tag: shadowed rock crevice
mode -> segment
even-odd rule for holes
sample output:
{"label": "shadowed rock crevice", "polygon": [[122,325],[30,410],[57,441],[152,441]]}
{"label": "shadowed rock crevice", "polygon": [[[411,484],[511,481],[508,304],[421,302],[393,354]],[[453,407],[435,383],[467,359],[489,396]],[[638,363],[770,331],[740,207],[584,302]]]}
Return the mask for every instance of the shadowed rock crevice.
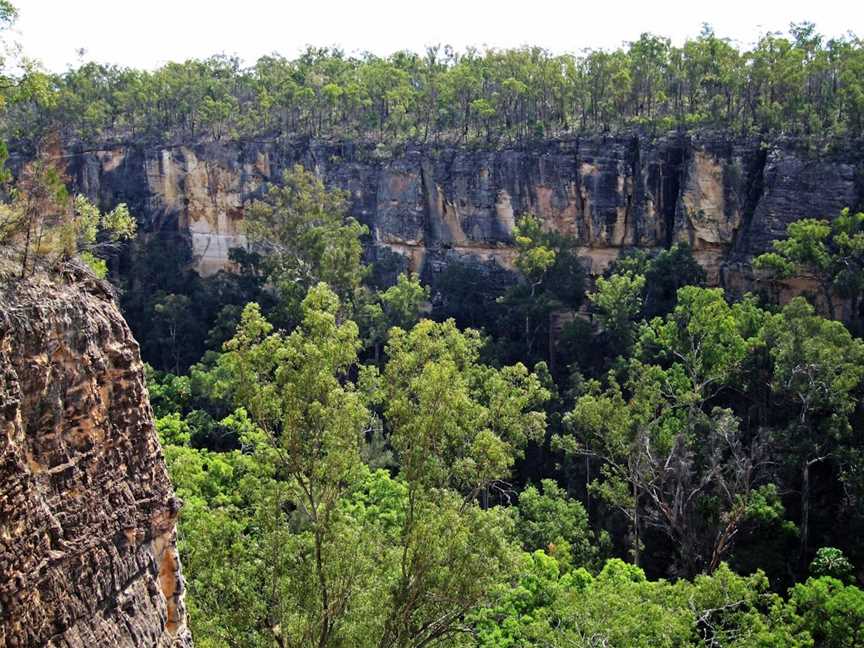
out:
{"label": "shadowed rock crevice", "polygon": [[676,213],[681,191],[682,164],[684,159],[684,150],[671,145],[665,152],[663,163],[661,167],[661,194],[660,210],[663,220],[663,231],[664,235],[663,246],[667,248],[671,247],[674,242],[675,236]]}
{"label": "shadowed rock crevice", "polygon": [[733,254],[740,252],[742,243],[746,241],[747,234],[752,227],[754,215],[764,192],[765,170],[768,156],[767,149],[760,147],[752,157],[746,176],[745,193],[745,199],[741,215],[741,226],[735,231],[731,247]]}

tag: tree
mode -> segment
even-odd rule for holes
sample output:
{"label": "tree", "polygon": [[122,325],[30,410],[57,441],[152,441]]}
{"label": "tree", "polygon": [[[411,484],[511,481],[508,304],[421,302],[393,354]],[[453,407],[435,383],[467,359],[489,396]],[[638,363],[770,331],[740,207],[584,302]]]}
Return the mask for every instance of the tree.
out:
{"label": "tree", "polygon": [[520,493],[516,515],[516,532],[525,550],[531,552],[542,549],[568,567],[586,566],[595,556],[594,538],[588,523],[588,515],[581,503],[567,496],[566,491],[558,486],[554,480],[545,479],[541,481],[542,492],[531,484]]}
{"label": "tree", "polygon": [[522,276],[524,282],[512,288],[500,298],[499,302],[514,308],[523,320],[523,334],[526,351],[524,358],[533,359],[537,340],[547,327],[550,313],[557,308],[577,308],[582,299],[584,274],[575,253],[575,241],[570,237],[566,237],[553,232],[544,231],[541,222],[534,216],[529,214],[521,218],[514,232],[517,253],[515,264]]}
{"label": "tree", "polygon": [[416,274],[408,275],[399,273],[396,284],[377,294],[367,303],[358,309],[357,318],[363,331],[365,343],[373,348],[376,362],[379,358],[381,345],[386,341],[388,332],[393,326],[409,330],[420,318],[421,310],[428,301],[430,296],[429,286],[423,286]]}
{"label": "tree", "polygon": [[845,584],[838,580],[827,576],[809,579],[804,583],[797,584],[789,591],[789,602],[797,617],[797,629],[808,631],[818,646],[829,648],[845,648],[860,645],[864,638],[864,590]]}
{"label": "tree", "polygon": [[694,414],[738,373],[748,353],[759,341],[755,338],[768,315],[747,299],[732,305],[726,301],[723,289],[708,289],[688,286],[678,290],[676,308],[664,318],[655,318],[643,328],[639,343],[641,351],[650,357],[675,363],[685,376],[684,388],[688,395],[685,400],[689,414]]}
{"label": "tree", "polygon": [[665,103],[666,96],[662,83],[667,69],[670,44],[668,39],[646,33],[642,33],[639,40],[630,44],[629,52],[632,69],[632,76],[635,81],[633,87],[635,114],[638,117],[645,114],[649,120],[653,117],[656,109]]}
{"label": "tree", "polygon": [[[355,361],[359,345],[357,327],[352,321],[337,324],[338,298],[324,284],[313,287],[303,302],[303,319],[299,328],[287,336],[274,332],[253,303],[245,308],[236,336],[226,344],[226,351],[218,363],[231,378],[230,386],[238,403],[244,405],[263,434],[259,439],[261,458],[273,462],[276,471],[286,477],[273,492],[271,534],[264,538],[276,553],[270,569],[281,570],[287,567],[285,550],[292,547],[303,551],[291,574],[278,571],[273,573],[271,594],[273,639],[282,645],[315,645],[321,648],[332,645],[341,621],[360,584],[362,561],[346,562],[357,553],[352,546],[354,530],[341,519],[339,505],[361,463],[360,452],[363,433],[370,419],[359,393],[344,376]],[[285,507],[295,507],[309,529],[311,545],[308,555],[302,548],[302,536],[281,547],[286,530]]]}
{"label": "tree", "polygon": [[[290,335],[274,331],[254,304],[245,308],[236,333],[206,377],[214,396],[242,408],[231,415],[245,449],[264,472],[241,506],[244,525],[223,528],[230,547],[246,538],[243,554],[255,566],[228,577],[214,560],[196,552],[194,561],[235,594],[257,583],[263,604],[237,616],[246,636],[260,642],[262,636],[282,646],[370,645],[417,648],[450,636],[461,618],[482,603],[512,563],[512,518],[500,507],[488,505],[488,492],[507,493],[504,480],[527,439],[542,436],[545,418],[534,409],[547,397],[537,378],[521,366],[494,369],[478,363],[480,335],[460,333],[453,325],[422,321],[409,333],[394,327],[387,349],[388,362],[380,376],[376,367],[357,367],[358,329],[351,320],[339,321],[339,299],[323,283],[311,289],[303,304],[304,319]],[[377,425],[365,403],[383,404],[384,426],[399,464],[399,478],[363,467],[364,436]],[[225,620],[230,613],[211,593],[202,593],[196,603],[213,609],[213,617]],[[176,420],[163,424],[166,438],[195,437],[193,424],[184,432]],[[211,511],[201,516],[201,524],[218,524],[221,514]],[[219,551],[211,538],[201,538],[210,551]]]}
{"label": "tree", "polygon": [[326,189],[321,179],[297,165],[284,172],[281,186],[270,186],[265,199],[253,203],[244,221],[245,231],[253,247],[260,250],[265,256],[265,265],[271,281],[279,288],[289,312],[295,311],[306,291],[320,281],[327,283],[342,300],[350,299],[365,273],[360,238],[369,231],[353,218],[346,216],[347,203],[344,192]]}
{"label": "tree", "polygon": [[[538,47],[455,51],[451,48],[430,47],[424,56],[402,51],[384,57],[367,53],[350,57],[338,48],[308,48],[293,60],[270,54],[244,69],[235,58],[220,56],[166,65],[150,72],[86,62],[61,74],[47,74],[24,61],[27,71],[20,79],[5,78],[10,134],[32,141],[58,129],[67,137],[87,142],[145,136],[177,140],[186,138],[294,134],[324,138],[375,141],[385,153],[389,145],[410,140],[439,143],[522,141],[565,134],[600,133],[635,127],[651,129],[712,127],[775,136],[788,134],[805,138],[808,144],[832,136],[855,138],[864,129],[864,94],[861,81],[864,53],[861,39],[853,34],[826,40],[810,23],[792,24],[787,34],[767,33],[749,50],[736,48],[706,25],[697,36],[675,47],[664,37],[646,33],[622,47],[561,56]],[[13,14],[7,2],[0,10],[0,28],[8,27]]]}
{"label": "tree", "polygon": [[864,213],[853,213],[847,208],[831,221],[812,219],[802,219],[790,223],[787,228],[787,239],[773,241],[774,251],[760,255],[754,261],[754,268],[762,271],[775,281],[805,275],[814,277],[818,283],[825,308],[832,319],[836,318],[836,297],[850,300],[850,310],[843,319],[849,323],[859,317],[860,298],[864,287]]}
{"label": "tree", "polygon": [[814,577],[821,577],[826,576],[834,578],[841,581],[848,582],[852,580],[854,567],[840,550],[832,547],[823,547],[817,550],[814,560],[810,563],[809,573]]}
{"label": "tree", "polygon": [[419,647],[453,633],[456,622],[482,602],[496,580],[491,570],[508,571],[509,549],[500,536],[504,522],[499,508],[485,509],[490,492],[506,493],[502,480],[507,478],[515,460],[529,440],[543,436],[545,416],[534,409],[549,396],[536,377],[520,364],[498,370],[478,364],[481,339],[476,331],[459,332],[452,320],[442,323],[423,320],[408,333],[398,328],[391,331],[381,386],[385,418],[407,490],[402,529],[401,566],[390,593],[389,613],[380,647]]}
{"label": "tree", "polygon": [[59,167],[44,156],[35,161],[25,169],[12,203],[3,207],[0,235],[2,242],[7,245],[14,245],[21,248],[21,276],[24,277],[36,268],[31,256],[44,252],[43,239],[46,227],[59,221],[69,202],[69,196]]}
{"label": "tree", "polygon": [[646,281],[644,276],[628,273],[614,274],[607,279],[599,277],[596,283],[596,291],[587,295],[596,309],[599,322],[610,337],[615,348],[625,357],[629,355],[633,344],[636,330],[635,319],[642,307],[642,293]]}
{"label": "tree", "polygon": [[[8,0],[0,0],[0,35],[4,36],[0,41],[0,45],[7,51],[7,44],[5,40],[5,32],[13,26],[18,16],[17,8]],[[14,81],[7,76],[6,63],[4,58],[0,56],[0,107],[6,103],[8,90]],[[5,142],[2,145],[2,163],[5,164],[6,158],[8,153]]]}
{"label": "tree", "polygon": [[188,352],[191,341],[202,334],[196,318],[193,312],[191,299],[187,295],[169,294],[162,294],[155,301],[152,314],[154,327],[153,334],[162,349],[162,364],[171,368],[175,374],[179,374],[182,366],[188,365]]}
{"label": "tree", "polygon": [[419,320],[422,309],[430,296],[430,290],[428,286],[423,286],[416,274],[408,275],[400,273],[397,279],[397,283],[386,290],[380,295],[383,311],[391,326],[395,326],[407,330],[413,327]]}
{"label": "tree", "polygon": [[542,282],[545,275],[555,262],[557,252],[546,244],[541,221],[532,215],[528,215],[521,219],[514,232],[514,238],[517,249],[516,267],[520,270],[531,288],[531,296],[534,297],[536,289]]}
{"label": "tree", "polygon": [[630,360],[623,386],[611,373],[605,390],[594,380],[564,419],[578,439],[559,437],[558,444],[567,453],[591,454],[603,461],[600,480],[595,480],[593,490],[626,515],[631,527],[633,559],[639,565],[642,526],[651,524],[669,538],[677,552],[676,570],[688,575],[717,568],[748,519],[750,503],[764,477],[759,469],[765,448],[763,438],[746,439],[738,421],[731,411],[707,406],[709,402],[735,377],[752,345],[753,321],[761,316],[748,301],[731,307],[725,302],[722,291],[688,287],[678,290],[678,306],[663,320],[656,318],[642,329],[640,354],[659,363],[654,365],[638,359]]}
{"label": "tree", "polygon": [[597,646],[726,646],[733,648],[752,646],[784,646],[798,648],[811,648],[813,643],[800,618],[777,594],[771,592],[767,578],[760,572],[747,577],[735,574],[724,564],[713,574],[700,576],[692,581],[649,581],[642,570],[619,559],[609,559],[596,577],[584,569],[562,570],[556,561],[541,551],[523,555],[518,581],[502,586],[494,605],[476,613],[471,617],[476,644],[482,648],[510,648],[560,646],[592,647]]}
{"label": "tree", "polygon": [[703,570],[714,571],[728,554],[736,537],[750,520],[750,507],[761,479],[760,466],[764,449],[758,440],[747,444],[739,429],[739,423],[729,411],[719,409],[688,423],[678,415],[679,401],[663,402],[662,391],[669,386],[669,377],[655,369],[642,371],[631,379],[632,400],[625,400],[619,387],[613,383],[605,392],[593,391],[579,399],[565,420],[584,445],[578,445],[563,439],[558,443],[567,453],[587,453],[602,460],[601,477],[592,483],[592,491],[626,515],[632,530],[631,544],[634,563],[639,564],[645,527],[651,526],[667,536],[675,548],[677,559],[672,572],[690,577]]}
{"label": "tree", "polygon": [[0,245],[9,246],[20,253],[22,278],[35,272],[39,262],[44,261],[50,267],[79,255],[101,279],[107,275],[107,265],[93,253],[110,249],[120,241],[132,238],[136,230],[136,223],[125,204],[120,204],[110,212],[102,213],[83,195],[71,196],[66,187],[66,178],[59,161],[44,150],[38,157],[26,166],[11,192],[12,200],[0,206]]}
{"label": "tree", "polygon": [[694,258],[690,247],[685,244],[677,243],[667,250],[662,250],[654,256],[643,250],[630,251],[617,258],[609,268],[607,275],[630,273],[634,275],[642,275],[646,278],[642,298],[642,313],[646,319],[665,315],[675,307],[678,289],[687,286],[705,287],[706,273]]}
{"label": "tree", "polygon": [[784,307],[783,311],[767,320],[761,335],[773,361],[772,389],[775,395],[799,411],[797,418],[791,422],[784,434],[783,441],[789,457],[798,463],[801,477],[801,532],[800,561],[807,559],[810,530],[810,477],[813,466],[829,459],[838,460],[837,454],[850,440],[852,429],[849,419],[856,405],[856,394],[864,377],[864,343],[853,337],[841,323],[821,318],[803,298],[798,297]]}

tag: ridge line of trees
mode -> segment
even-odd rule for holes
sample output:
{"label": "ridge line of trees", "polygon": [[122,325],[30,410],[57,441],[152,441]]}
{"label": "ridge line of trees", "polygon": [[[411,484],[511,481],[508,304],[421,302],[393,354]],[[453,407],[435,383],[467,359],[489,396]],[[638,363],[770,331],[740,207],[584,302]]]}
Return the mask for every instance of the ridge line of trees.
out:
{"label": "ridge line of trees", "polygon": [[634,128],[657,132],[704,127],[729,129],[737,133],[776,136],[855,138],[864,133],[864,45],[856,35],[827,39],[810,23],[791,24],[788,35],[768,32],[749,50],[738,49],[705,25],[698,36],[674,47],[668,38],[646,33],[620,49],[557,55],[539,47],[456,51],[446,46],[429,47],[423,54],[401,51],[390,56],[350,55],[337,48],[310,48],[293,60],[278,55],[264,56],[249,67],[226,55],[168,64],[152,72],[90,62],[61,74],[49,74],[31,66],[9,89],[3,124],[6,138],[19,145],[37,141],[47,133],[58,132],[64,140],[85,144],[110,139],[153,139],[176,141],[290,135],[361,140],[389,145],[409,141],[428,143],[511,143],[586,133],[605,133]]}

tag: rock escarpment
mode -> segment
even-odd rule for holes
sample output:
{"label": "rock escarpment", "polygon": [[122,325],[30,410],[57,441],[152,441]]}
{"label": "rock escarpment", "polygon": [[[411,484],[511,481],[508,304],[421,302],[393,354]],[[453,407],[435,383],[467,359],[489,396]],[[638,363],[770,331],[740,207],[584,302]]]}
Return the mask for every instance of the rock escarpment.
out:
{"label": "rock escarpment", "polygon": [[190,240],[200,273],[210,274],[227,265],[229,248],[243,242],[239,227],[246,204],[260,195],[264,183],[277,181],[285,168],[298,162],[320,174],[329,184],[349,191],[353,215],[371,228],[370,254],[389,256],[406,267],[431,275],[455,259],[492,262],[505,270],[513,265],[512,230],[519,216],[532,211],[549,227],[575,236],[591,272],[601,272],[625,247],[660,248],[681,240],[690,243],[713,283],[722,283],[729,271],[740,276],[742,264],[769,247],[772,240],[784,234],[787,223],[802,217],[830,217],[846,206],[854,208],[864,205],[864,161],[851,153],[809,154],[791,143],[768,146],[757,140],[702,134],[659,137],[588,137],[499,150],[406,146],[394,152],[363,145],[288,141],[212,142],[186,146],[129,145],[72,153],[69,167],[77,187],[107,207],[125,201],[141,219],[144,231],[176,232]]}
{"label": "rock escarpment", "polygon": [[181,504],[174,496],[156,436],[137,345],[111,296],[100,282],[82,275],[75,282],[60,284],[37,279],[0,285],[0,584],[0,646],[107,647],[191,647],[183,603],[183,590],[175,541],[175,522]]}

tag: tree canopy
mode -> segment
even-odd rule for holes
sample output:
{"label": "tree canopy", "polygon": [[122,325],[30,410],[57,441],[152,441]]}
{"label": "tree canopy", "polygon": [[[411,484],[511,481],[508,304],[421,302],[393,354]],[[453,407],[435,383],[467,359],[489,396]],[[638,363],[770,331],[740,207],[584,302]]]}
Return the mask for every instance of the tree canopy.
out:
{"label": "tree canopy", "polygon": [[31,70],[20,84],[4,121],[7,138],[36,141],[42,134],[58,129],[66,140],[217,138],[279,134],[375,141],[390,144],[408,140],[421,142],[514,141],[587,132],[607,132],[624,128],[658,129],[716,127],[743,133],[849,137],[860,136],[864,127],[864,49],[860,37],[825,38],[809,23],[792,24],[787,34],[767,32],[748,50],[739,49],[708,27],[679,47],[660,35],[646,33],[614,51],[597,50],[576,54],[555,54],[538,47],[460,51],[434,45],[421,54],[403,51],[387,56],[349,55],[338,48],[309,48],[294,60],[271,54],[244,68],[236,58],[221,56],[166,65],[151,72],[91,62],[58,75]]}

